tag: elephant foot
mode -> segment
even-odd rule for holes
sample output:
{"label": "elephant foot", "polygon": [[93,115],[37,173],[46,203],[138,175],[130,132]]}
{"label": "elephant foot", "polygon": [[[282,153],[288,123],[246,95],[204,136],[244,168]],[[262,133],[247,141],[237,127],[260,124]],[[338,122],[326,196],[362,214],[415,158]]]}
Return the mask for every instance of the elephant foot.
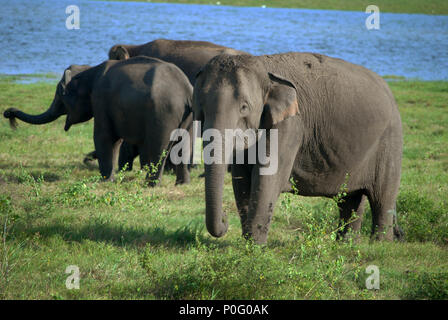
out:
{"label": "elephant foot", "polygon": [[190,182],[190,178],[182,178],[184,179],[180,179],[176,180],[175,184],[176,186],[178,185],[189,184]]}
{"label": "elephant foot", "polygon": [[349,230],[350,231],[344,232],[338,232],[336,238],[337,241],[349,242],[351,241],[356,244],[360,243],[361,241],[361,236],[359,231],[357,232]]}
{"label": "elephant foot", "polygon": [[263,245],[267,243],[267,232],[265,233],[255,232],[257,233],[245,232],[243,230],[243,234],[242,235],[244,239],[255,244],[259,245]]}
{"label": "elephant foot", "polygon": [[405,236],[404,232],[400,226],[396,225],[395,224],[393,231],[394,235],[394,239],[398,241],[403,242],[405,240],[404,237]]}
{"label": "elephant foot", "polygon": [[119,168],[118,171],[122,171],[131,172],[133,168],[133,163],[127,162],[124,164],[119,164]]}
{"label": "elephant foot", "polygon": [[152,188],[160,185],[160,181],[156,179],[154,180],[147,180],[147,186]]}
{"label": "elephant foot", "polygon": [[[371,236],[371,240],[374,241],[389,241],[389,242],[394,240],[394,234],[393,230],[389,230],[387,231],[380,231],[374,232]],[[392,229],[392,227],[389,228]]]}

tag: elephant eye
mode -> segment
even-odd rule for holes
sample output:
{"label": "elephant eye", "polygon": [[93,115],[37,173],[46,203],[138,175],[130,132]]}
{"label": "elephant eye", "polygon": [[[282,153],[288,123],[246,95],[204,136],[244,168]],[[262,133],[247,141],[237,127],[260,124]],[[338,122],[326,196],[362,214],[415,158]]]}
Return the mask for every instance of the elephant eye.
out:
{"label": "elephant eye", "polygon": [[246,114],[247,114],[249,110],[249,106],[247,104],[243,104],[240,109],[240,112],[245,115]]}

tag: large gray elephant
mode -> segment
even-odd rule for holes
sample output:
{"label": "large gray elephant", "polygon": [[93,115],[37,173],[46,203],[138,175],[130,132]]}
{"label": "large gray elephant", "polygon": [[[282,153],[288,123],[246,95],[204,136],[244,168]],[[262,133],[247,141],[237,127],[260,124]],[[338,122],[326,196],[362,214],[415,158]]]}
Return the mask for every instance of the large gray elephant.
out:
{"label": "large gray elephant", "polygon": [[248,53],[205,41],[177,40],[158,39],[141,45],[130,45],[118,44],[113,46],[109,51],[109,59],[124,60],[136,56],[141,55],[158,58],[176,65],[186,74],[192,85],[194,85],[196,75],[203,66],[214,57],[221,54],[238,55],[248,55]]}
{"label": "large gray elephant", "polygon": [[[109,59],[114,60],[125,60],[140,55],[158,58],[176,65],[185,73],[192,85],[194,85],[195,77],[201,68],[211,59],[217,55],[222,54],[229,54],[233,55],[240,54],[250,55],[248,53],[219,45],[210,42],[185,40],[176,40],[159,39],[140,45],[130,45],[118,44],[113,46],[109,51]],[[134,158],[138,156],[138,148],[127,143],[123,142],[119,152],[118,165],[120,170],[127,165],[127,170],[132,170]],[[97,159],[96,151],[91,151],[84,160],[84,164]]]}
{"label": "large gray elephant", "polygon": [[[174,143],[170,141],[171,132],[178,128],[188,129],[191,125],[192,119],[191,107],[192,87],[184,73],[174,65],[155,58],[143,57],[136,57],[125,61],[109,60],[94,67],[82,66],[72,66],[65,70],[63,78],[58,84],[53,103],[47,111],[37,116],[32,116],[12,108],[5,111],[4,116],[12,121],[17,118],[30,123],[38,124],[51,122],[66,113],[67,117],[64,130],[68,130],[72,125],[94,119],[94,141],[102,178],[113,180],[113,164],[118,152],[118,148],[123,140],[137,147],[140,155],[141,166],[158,163],[164,151],[169,152]],[[180,164],[176,168],[176,184],[189,183],[188,164]],[[148,176],[150,185],[154,185],[161,180],[163,170],[167,157],[164,157],[159,167]]]}
{"label": "large gray elephant", "polygon": [[[362,218],[350,222],[353,211],[361,218],[365,199],[369,200],[373,215],[372,238],[392,240],[394,234],[400,236],[396,220],[395,204],[400,182],[402,151],[402,128],[400,116],[395,100],[386,82],[379,76],[366,68],[338,59],[311,53],[288,53],[275,55],[253,56],[238,56],[223,55],[213,58],[199,73],[195,84],[193,98],[194,119],[203,121],[204,130],[215,128],[224,135],[224,129],[266,129],[268,151],[270,146],[277,143],[278,154],[270,153],[271,160],[269,164],[261,164],[259,157],[255,164],[232,164],[233,189],[244,235],[258,243],[265,243],[277,199],[282,192],[292,192],[291,177],[300,195],[333,197],[337,195],[348,176],[347,193],[340,205],[340,217],[343,222],[349,222],[342,232],[342,236],[349,228],[359,232]],[[222,201],[225,164],[205,164],[206,227],[212,236],[221,237],[226,233],[228,226],[227,218],[222,209]],[[274,158],[278,160],[278,168],[275,174],[260,174],[260,170],[268,168]],[[270,138],[274,136],[272,129],[277,129],[278,137],[277,141]],[[204,150],[211,143],[204,140]]]}

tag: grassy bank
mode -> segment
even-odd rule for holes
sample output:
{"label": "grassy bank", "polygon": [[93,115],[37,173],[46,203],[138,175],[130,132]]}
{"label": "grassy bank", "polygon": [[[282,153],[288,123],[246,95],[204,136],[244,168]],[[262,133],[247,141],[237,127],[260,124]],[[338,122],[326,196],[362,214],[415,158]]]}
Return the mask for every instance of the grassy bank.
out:
{"label": "grassy bank", "polygon": [[[10,130],[7,119],[0,119],[0,237],[0,298],[41,299],[224,299],[421,299],[448,298],[448,130],[448,82],[414,82],[399,81],[390,83],[399,105],[403,120],[405,141],[402,182],[398,204],[398,217],[407,237],[405,243],[369,243],[370,215],[368,210],[363,229],[362,241],[358,244],[334,241],[334,232],[337,228],[337,214],[335,200],[284,195],[278,200],[267,247],[249,245],[240,238],[241,227],[237,215],[229,176],[227,176],[224,192],[224,209],[230,216],[229,232],[223,239],[213,239],[204,228],[204,181],[197,177],[203,170],[194,168],[191,185],[174,187],[175,176],[171,173],[164,176],[163,186],[152,189],[144,187],[144,173],[137,171],[119,175],[116,183],[99,183],[97,167],[89,168],[82,164],[82,157],[93,149],[92,122],[72,127],[68,133],[63,132],[64,118],[46,126],[33,126],[21,123],[16,131]],[[45,110],[52,100],[55,83],[16,84],[10,76],[0,78],[0,111],[14,105],[34,114]],[[66,267],[74,264],[80,268],[80,290],[69,290],[65,288]],[[368,265],[377,265],[380,271],[380,290],[367,290],[365,284]]]}
{"label": "grassy bank", "polygon": [[213,0],[164,0],[157,1],[139,0],[118,0],[121,1],[158,2],[169,3],[200,4],[215,5],[219,3],[221,5],[259,7],[265,5],[268,7],[289,8],[323,9],[330,10],[361,11],[365,11],[367,6],[373,4],[379,7],[381,12],[408,13],[415,13],[448,15],[448,2],[444,0],[429,0],[425,1],[417,0],[377,0],[373,2],[368,0],[281,0],[271,1],[249,0],[221,0],[217,1]]}

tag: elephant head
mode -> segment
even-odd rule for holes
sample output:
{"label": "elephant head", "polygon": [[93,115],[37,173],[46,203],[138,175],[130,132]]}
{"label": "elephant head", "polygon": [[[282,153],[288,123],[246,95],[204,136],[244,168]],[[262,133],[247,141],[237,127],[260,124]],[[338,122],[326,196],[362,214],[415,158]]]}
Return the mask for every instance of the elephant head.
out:
{"label": "elephant head", "polygon": [[17,118],[27,123],[34,124],[45,124],[53,121],[66,114],[67,118],[65,128],[66,132],[72,124],[80,122],[83,119],[87,119],[86,112],[90,105],[90,100],[86,106],[80,107],[80,104],[87,102],[76,98],[78,90],[83,94],[83,90],[79,90],[81,86],[77,75],[91,68],[90,66],[82,65],[72,65],[65,70],[61,80],[58,82],[53,100],[48,110],[38,115],[31,115],[14,108],[8,108],[4,113],[4,117],[9,119],[12,127],[16,127],[15,119]]}
{"label": "elephant head", "polygon": [[[212,59],[197,75],[193,97],[193,109],[195,120],[200,120],[203,124],[204,132],[211,128],[218,130],[224,137],[226,129],[240,129],[244,131],[248,129],[270,129],[280,122],[287,118],[298,114],[297,91],[293,83],[279,75],[268,72],[263,62],[256,57],[239,55],[241,56],[220,55]],[[226,164],[205,164],[206,225],[209,233],[216,237],[221,237],[226,233],[228,225],[225,215],[222,211],[222,197],[224,177],[226,170]],[[209,144],[204,138],[204,148]]]}
{"label": "elephant head", "polygon": [[130,58],[130,55],[125,45],[114,45],[109,51],[109,59],[112,60],[126,60]]}

